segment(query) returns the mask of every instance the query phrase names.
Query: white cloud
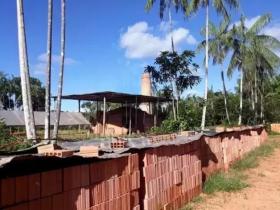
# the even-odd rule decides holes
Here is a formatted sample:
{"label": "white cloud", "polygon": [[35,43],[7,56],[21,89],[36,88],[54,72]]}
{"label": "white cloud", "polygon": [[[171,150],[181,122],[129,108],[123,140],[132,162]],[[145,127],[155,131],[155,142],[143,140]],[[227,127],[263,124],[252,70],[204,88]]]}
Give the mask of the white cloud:
{"label": "white cloud", "polygon": [[[45,53],[41,54],[37,57],[37,59],[40,63],[41,62],[46,63],[47,61],[47,54]],[[65,61],[65,65],[68,65],[75,64],[77,61],[71,58],[67,58],[66,56],[64,63]],[[52,62],[55,63],[60,63],[60,55],[53,54],[52,57]]]}
{"label": "white cloud", "polygon": [[[36,75],[41,75],[45,74],[45,72],[47,65],[47,57],[46,53],[41,53],[37,58],[37,63],[36,63],[33,65],[32,66],[33,73]],[[53,54],[52,57],[52,70],[60,64],[60,57],[59,55]],[[77,63],[77,61],[71,58],[67,58],[66,56],[64,63],[65,61],[65,65],[72,65],[76,63]]]}
{"label": "white cloud", "polygon": [[[250,28],[252,25],[253,27],[253,25],[260,17],[261,16],[257,16],[253,17],[248,19],[249,18],[245,18],[245,26],[246,28]],[[229,25],[229,28],[232,28],[234,24],[235,25],[237,26],[240,25],[241,22],[239,21],[238,21],[234,22],[235,23]]]}
{"label": "white cloud", "polygon": [[[127,31],[121,35],[120,40],[120,44],[121,48],[125,49],[125,57],[132,59],[137,59],[153,57],[157,56],[161,51],[167,50],[171,50],[171,35],[170,33],[162,37],[153,34],[154,30],[148,26],[148,23],[143,21],[144,22],[139,22],[133,25],[128,27]],[[190,44],[192,45],[197,43],[196,39],[190,34],[189,30],[182,28],[177,28],[173,30],[173,34],[174,46],[178,47],[183,44]]]}
{"label": "white cloud", "polygon": [[266,27],[263,31],[263,33],[274,37],[278,39],[280,42],[280,23],[275,23],[277,24],[274,24],[271,26]]}
{"label": "white cloud", "polygon": [[202,97],[203,95],[203,93],[196,89],[188,89],[184,91],[181,96],[184,98],[185,98],[189,96],[198,96]]}

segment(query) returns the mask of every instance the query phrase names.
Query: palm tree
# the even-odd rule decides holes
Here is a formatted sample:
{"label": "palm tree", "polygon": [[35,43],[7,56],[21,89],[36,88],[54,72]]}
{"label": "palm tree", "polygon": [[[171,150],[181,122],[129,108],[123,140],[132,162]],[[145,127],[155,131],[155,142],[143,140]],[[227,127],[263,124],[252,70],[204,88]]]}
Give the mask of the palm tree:
{"label": "palm tree", "polygon": [[[240,126],[242,122],[243,92],[243,78],[244,74],[249,78],[248,74],[252,74],[256,75],[256,78],[250,77],[256,80],[250,84],[256,84],[255,88],[263,88],[262,82],[265,79],[270,77],[274,74],[280,63],[280,58],[273,52],[280,49],[280,41],[275,38],[271,36],[267,35],[261,33],[262,29],[270,22],[270,15],[267,14],[262,16],[248,29],[245,26],[245,20],[242,15],[240,23],[238,26],[234,26],[229,32],[228,41],[229,46],[232,48],[233,52],[228,69],[228,75],[231,76],[234,69],[238,69],[240,72],[240,111],[238,123]],[[263,102],[261,102],[261,118],[263,118]],[[260,89],[261,98],[263,98],[263,90]],[[257,85],[258,81],[261,81],[261,85]],[[259,79],[257,78],[259,75]]]}
{"label": "palm tree", "polygon": [[45,98],[45,130],[44,137],[46,140],[50,139],[50,101],[51,79],[51,66],[52,46],[52,22],[53,0],[48,0],[48,29],[47,48],[47,59],[46,78]]}
{"label": "palm tree", "polygon": [[[161,20],[163,19],[166,8],[168,10],[169,26],[170,35],[171,41],[171,47],[173,54],[175,51],[173,36],[172,20],[171,9],[172,4],[175,8],[176,12],[180,9],[182,9],[184,13],[185,11],[186,13],[187,3],[188,5],[187,1],[189,0],[160,0],[160,6],[159,15]],[[174,81],[170,81],[172,89],[173,94],[172,101],[174,115],[174,119],[176,120],[178,116],[179,104],[179,91]],[[150,10],[155,2],[155,0],[147,0],[145,8],[148,12]],[[176,112],[175,109],[175,105],[174,96],[176,99]],[[176,113],[177,111],[177,115]]]}
{"label": "palm tree", "polygon": [[[209,57],[208,53],[209,47],[208,39],[209,35],[209,8],[210,0],[191,0],[186,11],[186,15],[188,15],[188,16],[192,13],[196,13],[200,7],[206,8],[206,29],[205,38],[206,42],[205,47],[205,80],[204,99],[204,103],[202,117],[201,126],[201,130],[204,130],[205,126],[205,122],[207,103],[208,83],[208,69]],[[212,0],[212,2],[213,6],[218,13],[223,15],[223,16],[228,22],[229,18],[229,15],[227,11],[226,6],[237,8],[238,6],[238,0]]]}
{"label": "palm tree", "polygon": [[63,84],[64,65],[65,53],[65,12],[65,0],[61,0],[61,56],[61,60],[59,76],[58,89],[57,99],[56,110],[56,116],[54,125],[53,136],[54,139],[57,139],[59,122],[60,119],[61,105],[62,90]]}
{"label": "palm tree", "polygon": [[[224,80],[223,67],[222,65],[224,60],[226,56],[229,51],[229,47],[227,46],[226,41],[228,25],[228,21],[225,21],[221,23],[219,27],[217,27],[213,24],[210,21],[209,26],[209,34],[210,38],[208,39],[209,47],[209,54],[213,59],[213,65],[217,65],[215,64],[221,65],[221,77],[223,85],[223,89],[224,101],[226,115],[228,123],[230,124],[230,120],[227,105],[227,93]],[[199,44],[197,49],[200,51],[205,48],[206,44],[206,39]],[[203,30],[204,35],[205,34],[205,30]]]}
{"label": "palm tree", "polygon": [[18,30],[18,34],[19,56],[20,69],[21,85],[22,97],[23,103],[24,115],[27,139],[31,140],[32,139],[36,139],[36,135],[34,118],[32,105],[31,96],[29,77],[29,70],[28,59],[26,42],[25,29],[24,19],[23,4],[22,0],[17,0],[17,14]]}

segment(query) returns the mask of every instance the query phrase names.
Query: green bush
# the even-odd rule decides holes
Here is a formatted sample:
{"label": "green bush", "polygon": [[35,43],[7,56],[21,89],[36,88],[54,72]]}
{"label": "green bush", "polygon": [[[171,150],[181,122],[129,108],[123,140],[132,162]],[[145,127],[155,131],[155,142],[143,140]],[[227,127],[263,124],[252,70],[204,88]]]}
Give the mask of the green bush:
{"label": "green bush", "polygon": [[0,144],[4,144],[10,142],[12,140],[14,139],[10,136],[10,135],[8,130],[4,122],[0,120]]}

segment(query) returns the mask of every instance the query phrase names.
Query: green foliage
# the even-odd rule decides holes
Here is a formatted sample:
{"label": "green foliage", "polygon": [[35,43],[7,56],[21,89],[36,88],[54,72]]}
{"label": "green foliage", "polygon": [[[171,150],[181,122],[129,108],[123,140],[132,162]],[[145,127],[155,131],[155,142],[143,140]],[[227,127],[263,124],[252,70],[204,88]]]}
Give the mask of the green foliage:
{"label": "green foliage", "polygon": [[11,137],[9,134],[9,132],[5,124],[0,119],[0,144],[4,144],[10,142],[12,138]]}
{"label": "green foliage", "polygon": [[242,189],[249,186],[245,183],[240,176],[231,174],[231,173],[226,174],[221,172],[218,172],[218,173],[211,175],[207,180],[204,185],[203,190],[206,194],[211,194],[220,191],[230,192],[234,192]]}
{"label": "green foliage", "polygon": [[195,52],[186,50],[179,54],[176,52],[172,52],[166,51],[162,52],[155,60],[156,67],[149,65],[145,67],[145,71],[151,74],[152,78],[152,82],[155,89],[159,91],[163,91],[164,93],[168,92],[174,96],[180,97],[184,90],[191,88],[196,85],[200,82],[200,77],[194,74],[193,72],[197,72],[198,65],[192,61],[195,56]]}
{"label": "green foliage", "polygon": [[180,122],[178,120],[168,119],[166,120],[164,120],[159,127],[152,127],[151,129],[151,133],[157,134],[161,134],[170,133],[178,132],[180,128]]}
{"label": "green foliage", "polygon": [[[21,81],[20,77],[11,77],[11,78],[1,72],[0,73],[0,101],[3,105],[2,109],[11,109],[18,108],[22,106],[21,84]],[[31,93],[33,110],[36,111],[43,111],[45,106],[45,89],[40,80],[36,78],[31,77],[30,80]]]}

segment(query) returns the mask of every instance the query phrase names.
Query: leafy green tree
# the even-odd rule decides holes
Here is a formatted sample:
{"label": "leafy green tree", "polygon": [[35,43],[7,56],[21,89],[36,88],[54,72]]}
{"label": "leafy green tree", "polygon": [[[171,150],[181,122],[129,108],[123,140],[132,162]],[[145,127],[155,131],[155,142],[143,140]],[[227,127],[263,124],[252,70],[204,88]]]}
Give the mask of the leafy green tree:
{"label": "leafy green tree", "polygon": [[[157,90],[162,89],[166,93],[172,94],[172,98],[174,99],[174,91],[179,99],[183,92],[188,88],[192,88],[193,86],[198,84],[200,80],[199,76],[193,74],[198,70],[198,65],[192,61],[195,55],[193,51],[188,51],[186,50],[179,54],[176,52],[172,52],[166,51],[162,52],[155,60],[156,67],[154,66],[149,66],[145,67],[145,72],[149,72],[152,76],[153,86],[155,86]],[[176,119],[176,113],[173,108],[174,115],[174,119]]]}
{"label": "leafy green tree", "polygon": [[[240,125],[242,122],[243,94],[243,82],[244,78],[249,79],[254,77],[250,76],[250,75],[254,74],[259,76],[261,83],[257,85],[257,78],[255,77],[255,88],[260,87],[263,89],[262,86],[264,80],[274,75],[276,69],[279,68],[280,59],[274,52],[274,50],[280,49],[280,42],[275,38],[271,36],[260,33],[263,28],[270,22],[270,15],[262,15],[248,30],[245,26],[245,18],[241,16],[241,20],[239,25],[233,27],[228,33],[228,43],[233,51],[228,69],[228,75],[231,76],[234,69],[238,69],[240,73],[240,83],[239,87],[240,91],[240,111],[238,124]],[[263,95],[261,90],[261,104],[263,103]],[[261,113],[263,113],[263,106],[261,105],[261,109]],[[263,118],[263,114],[261,114],[261,118]],[[252,80],[251,83],[246,84],[253,84]]]}

